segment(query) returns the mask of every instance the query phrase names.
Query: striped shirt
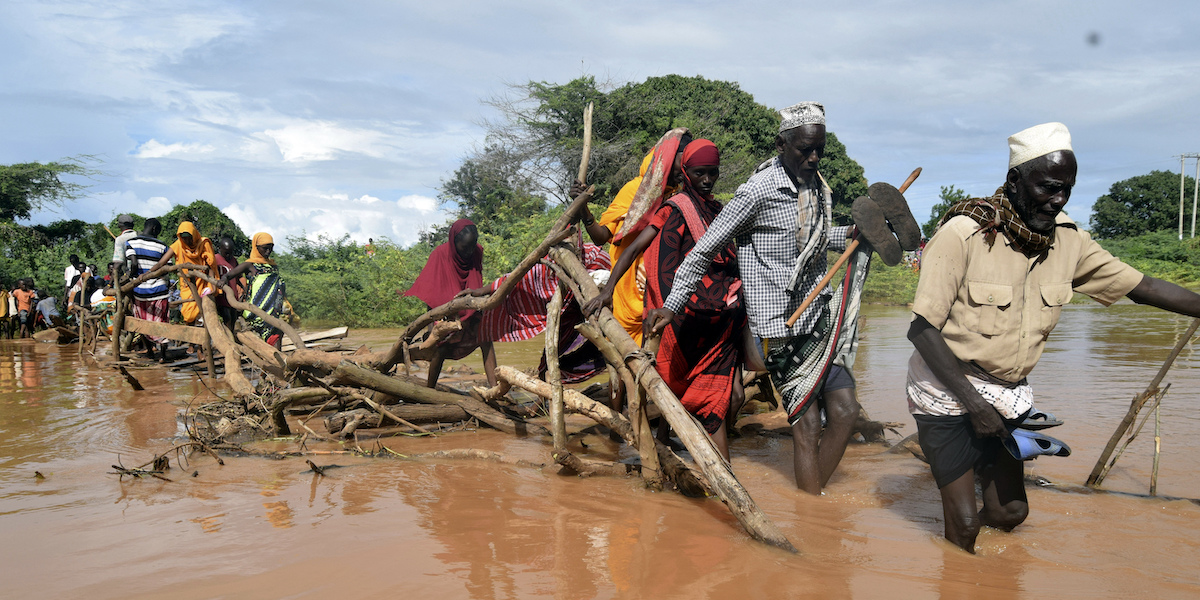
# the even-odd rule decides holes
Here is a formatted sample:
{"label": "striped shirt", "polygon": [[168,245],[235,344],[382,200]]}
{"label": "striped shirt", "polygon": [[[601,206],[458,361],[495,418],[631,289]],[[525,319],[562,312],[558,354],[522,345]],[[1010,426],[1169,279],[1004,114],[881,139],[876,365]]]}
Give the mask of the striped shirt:
{"label": "striped shirt", "polygon": [[[137,236],[126,241],[126,261],[130,268],[131,277],[137,277],[148,272],[161,258],[167,249],[166,245],[154,238],[146,236]],[[168,282],[163,278],[151,278],[136,286],[133,292],[136,299],[142,301],[151,301],[167,298],[169,291]]]}
{"label": "striped shirt", "polygon": [[[823,191],[823,202],[799,202],[800,192],[787,174],[779,158],[775,157],[761,165],[753,176],[737,190],[734,197],[717,216],[676,272],[674,287],[663,305],[679,315],[714,257],[731,239],[736,240],[738,261],[751,330],[758,338],[780,338],[810,334],[832,292],[828,288],[806,310],[793,327],[786,327],[785,321],[826,274],[826,248],[817,248],[808,267],[800,276],[799,284],[794,289],[789,285],[802,250],[797,234],[801,221],[801,212],[819,210],[828,232],[828,249],[844,250],[851,226],[830,227],[831,196],[827,187]],[[803,222],[810,222],[811,213],[805,212]]]}

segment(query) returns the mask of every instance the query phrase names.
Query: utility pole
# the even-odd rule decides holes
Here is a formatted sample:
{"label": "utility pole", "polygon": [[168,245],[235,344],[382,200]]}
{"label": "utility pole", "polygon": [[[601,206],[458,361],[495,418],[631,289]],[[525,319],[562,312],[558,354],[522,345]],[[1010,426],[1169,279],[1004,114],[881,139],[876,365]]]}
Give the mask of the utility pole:
{"label": "utility pole", "polygon": [[1196,170],[1196,178],[1197,182],[1194,190],[1194,194],[1192,212],[1191,237],[1195,237],[1195,232],[1197,205],[1197,201],[1200,196],[1200,153],[1187,153],[1180,155],[1181,162],[1180,173],[1180,194],[1179,215],[1178,238],[1181,242],[1183,238],[1184,204],[1185,200],[1185,163],[1187,159],[1197,159]]}

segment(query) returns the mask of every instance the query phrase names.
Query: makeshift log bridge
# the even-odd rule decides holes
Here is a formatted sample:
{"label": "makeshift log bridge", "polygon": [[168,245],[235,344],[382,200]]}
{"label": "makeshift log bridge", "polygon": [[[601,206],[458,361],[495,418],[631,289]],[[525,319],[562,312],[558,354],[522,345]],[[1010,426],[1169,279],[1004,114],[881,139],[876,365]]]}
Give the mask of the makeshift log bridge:
{"label": "makeshift log bridge", "polygon": [[[597,345],[630,392],[629,418],[575,390],[563,388],[555,376],[543,382],[510,367],[499,367],[497,388],[476,388],[465,394],[427,388],[403,374],[392,374],[393,367],[432,356],[437,342],[461,327],[453,318],[464,308],[483,310],[498,306],[532,266],[544,260],[580,303],[598,294],[596,287],[572,246],[561,242],[577,233],[572,221],[593,193],[590,189],[574,201],[545,238],[489,297],[463,297],[431,310],[412,322],[389,350],[379,353],[362,351],[346,355],[307,348],[303,338],[287,324],[252,306],[231,300],[233,308],[252,311],[283,332],[296,349],[290,352],[279,351],[248,332],[231,333],[219,319],[212,296],[198,297],[204,317],[204,331],[214,352],[224,357],[225,380],[235,397],[204,413],[204,421],[185,418],[192,438],[211,446],[243,427],[272,436],[291,435],[288,413],[302,410],[310,414],[296,425],[312,438],[348,437],[361,427],[389,423],[417,436],[439,431],[440,424],[472,418],[514,436],[543,436],[553,443],[551,452],[555,462],[583,475],[623,475],[636,470],[653,489],[669,484],[688,496],[717,495],[753,539],[796,553],[796,549],[743,488],[696,420],[689,415],[654,368],[653,357],[634,342],[606,309],[577,328]],[[639,467],[575,456],[567,447],[563,412],[582,414],[616,434],[638,451],[642,463]],[[679,436],[700,471],[699,475],[668,447],[654,440],[646,414],[653,404]],[[515,387],[550,401],[551,428],[524,420],[506,394]],[[135,280],[122,286],[114,326],[114,358],[120,358],[120,332],[145,326],[124,315]],[[199,278],[216,284],[195,265],[176,265],[145,276],[154,277],[187,268],[186,285]],[[321,413],[333,413],[325,419],[327,435],[316,432],[306,424]],[[421,342],[413,342],[417,333],[427,328],[431,331]],[[249,377],[241,367],[243,359],[254,365]],[[551,346],[547,361],[554,363],[558,354]]]}

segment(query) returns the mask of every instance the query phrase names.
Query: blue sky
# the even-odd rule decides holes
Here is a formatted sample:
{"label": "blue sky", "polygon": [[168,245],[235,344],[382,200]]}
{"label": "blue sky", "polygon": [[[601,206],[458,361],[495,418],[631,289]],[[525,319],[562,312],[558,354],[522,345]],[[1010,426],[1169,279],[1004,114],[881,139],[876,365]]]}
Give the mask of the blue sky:
{"label": "blue sky", "polygon": [[1009,134],[1040,122],[1063,121],[1072,131],[1081,174],[1067,212],[1085,224],[1093,201],[1117,180],[1159,169],[1178,171],[1180,153],[1200,151],[1200,35],[1200,12],[1189,2],[846,2],[829,4],[738,2],[399,2],[108,2],[27,0],[0,5],[0,164],[55,160],[84,153],[101,157],[103,172],[84,200],[34,216],[35,223],[67,218],[104,221],[125,210],[151,216],[200,197],[224,209],[248,234],[263,229],[276,235],[383,237],[410,244],[421,228],[446,220],[436,203],[437,189],[472,148],[483,142],[482,121],[495,116],[480,100],[504,92],[507,82],[565,82],[584,73],[619,83],[674,73],[737,82],[763,104],[778,108],[805,99],[825,102],[829,124],[872,180],[899,182],[917,165],[925,171],[907,195],[919,220],[926,219],[942,185],[956,185],[974,195],[988,195],[1003,181]]}

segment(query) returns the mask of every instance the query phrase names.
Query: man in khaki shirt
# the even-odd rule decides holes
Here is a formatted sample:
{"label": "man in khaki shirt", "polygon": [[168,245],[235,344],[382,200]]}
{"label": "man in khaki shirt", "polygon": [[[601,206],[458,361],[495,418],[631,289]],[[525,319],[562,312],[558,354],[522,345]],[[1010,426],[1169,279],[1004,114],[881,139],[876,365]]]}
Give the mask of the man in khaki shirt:
{"label": "man in khaki shirt", "polygon": [[[992,198],[969,200],[951,207],[924,251],[909,337],[916,349],[910,360],[907,387],[910,410],[917,422],[920,441],[942,495],[946,538],[972,554],[981,524],[1011,531],[1029,515],[1021,462],[1002,445],[1032,412],[1032,392],[1025,378],[1032,370],[1073,291],[1084,293],[1107,307],[1124,295],[1137,302],[1200,318],[1200,295],[1142,274],[1105,251],[1061,212],[1076,181],[1077,165],[1066,126],[1048,122],[1010,136],[1010,163],[1005,183]],[[979,511],[974,484],[978,473],[983,491],[983,509]]]}

